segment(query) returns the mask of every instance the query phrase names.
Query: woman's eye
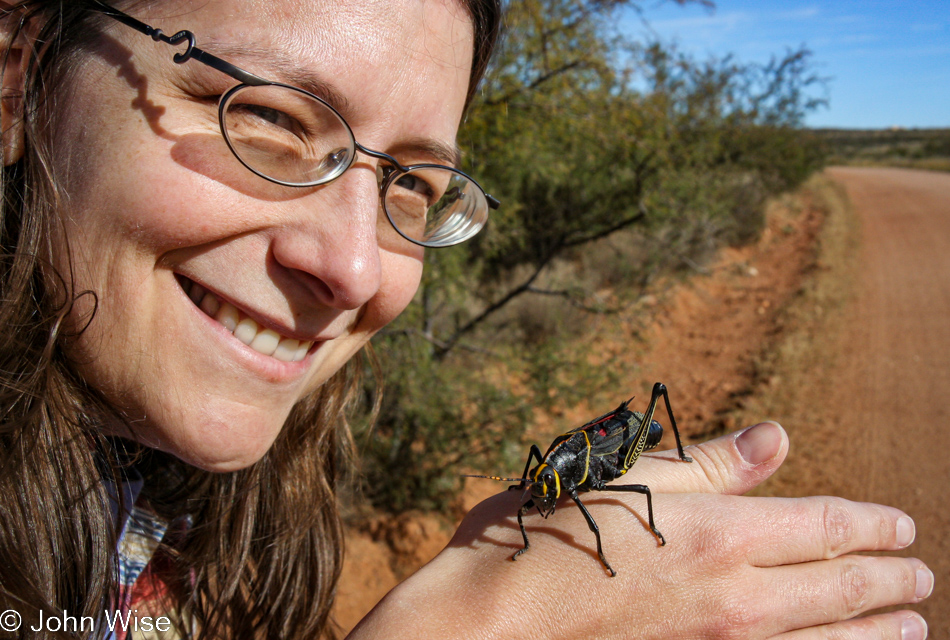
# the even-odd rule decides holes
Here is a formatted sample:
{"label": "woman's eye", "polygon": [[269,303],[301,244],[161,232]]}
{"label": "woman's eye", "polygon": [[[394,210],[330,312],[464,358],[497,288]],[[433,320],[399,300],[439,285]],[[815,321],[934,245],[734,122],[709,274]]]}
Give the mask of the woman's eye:
{"label": "woman's eye", "polygon": [[249,104],[245,104],[240,107],[248,114],[265,121],[271,124],[285,129],[292,130],[298,128],[294,119],[285,113],[273,108],[261,105]]}
{"label": "woman's eye", "polygon": [[434,192],[433,188],[425,181],[413,174],[405,174],[396,180],[395,185],[399,187],[422,195],[428,200],[433,200]]}

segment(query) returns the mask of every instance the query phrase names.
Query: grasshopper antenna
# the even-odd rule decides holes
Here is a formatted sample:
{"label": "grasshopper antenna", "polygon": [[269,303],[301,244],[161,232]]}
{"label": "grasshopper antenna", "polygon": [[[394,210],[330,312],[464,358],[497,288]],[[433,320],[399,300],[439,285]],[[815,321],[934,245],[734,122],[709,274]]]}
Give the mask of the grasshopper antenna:
{"label": "grasshopper antenna", "polygon": [[479,478],[488,479],[497,481],[508,482],[527,482],[530,481],[526,478],[508,478],[496,476],[482,475],[464,474],[460,474],[460,477],[464,477]]}

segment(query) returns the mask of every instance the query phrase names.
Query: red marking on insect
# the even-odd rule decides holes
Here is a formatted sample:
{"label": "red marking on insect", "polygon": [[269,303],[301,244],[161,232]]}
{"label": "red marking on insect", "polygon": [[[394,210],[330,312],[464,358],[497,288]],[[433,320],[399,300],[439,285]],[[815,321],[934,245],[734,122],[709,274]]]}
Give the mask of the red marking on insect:
{"label": "red marking on insect", "polygon": [[612,419],[615,415],[616,414],[612,413],[602,417],[601,419],[592,422],[587,426],[591,426],[605,422],[608,420]]}

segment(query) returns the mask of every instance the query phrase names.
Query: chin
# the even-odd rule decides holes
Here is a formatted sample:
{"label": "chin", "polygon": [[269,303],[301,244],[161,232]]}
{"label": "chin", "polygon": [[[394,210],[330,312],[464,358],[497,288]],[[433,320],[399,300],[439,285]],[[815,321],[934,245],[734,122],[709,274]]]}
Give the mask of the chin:
{"label": "chin", "polygon": [[[282,416],[280,420],[274,420],[275,416],[271,415],[259,420],[248,420],[248,416],[210,419],[206,416],[184,424],[151,425],[145,430],[139,430],[135,439],[142,444],[174,456],[189,465],[212,473],[228,473],[247,468],[259,462],[273,446],[286,418]],[[200,424],[198,429],[193,424]]]}
{"label": "chin", "polygon": [[238,471],[252,466],[261,460],[266,454],[270,447],[248,447],[246,448],[210,451],[205,448],[198,450],[193,448],[183,449],[176,448],[166,451],[188,464],[199,469],[214,473],[228,473]]}

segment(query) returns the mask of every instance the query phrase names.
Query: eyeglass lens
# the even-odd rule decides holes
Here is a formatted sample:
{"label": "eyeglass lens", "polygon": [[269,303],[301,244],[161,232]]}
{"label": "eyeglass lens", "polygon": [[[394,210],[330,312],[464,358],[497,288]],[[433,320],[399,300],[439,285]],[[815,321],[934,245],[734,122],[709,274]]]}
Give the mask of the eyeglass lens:
{"label": "eyeglass lens", "polygon": [[[222,131],[232,151],[242,163],[255,173],[278,183],[294,186],[314,186],[329,182],[341,175],[352,163],[356,153],[356,146],[351,130],[335,110],[303,90],[284,85],[273,84],[258,86],[241,85],[224,95],[220,106]],[[382,162],[378,176],[381,184],[383,208],[391,224],[404,237],[427,246],[447,246],[461,242],[475,235],[486,224],[489,207],[483,191],[463,174],[447,167],[432,165],[416,165],[403,172]]]}

